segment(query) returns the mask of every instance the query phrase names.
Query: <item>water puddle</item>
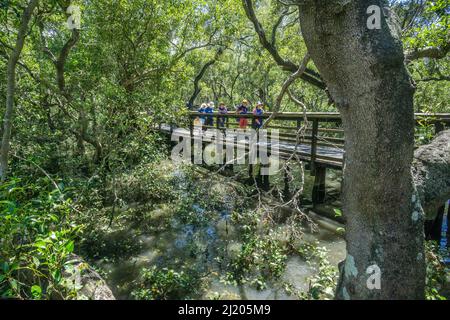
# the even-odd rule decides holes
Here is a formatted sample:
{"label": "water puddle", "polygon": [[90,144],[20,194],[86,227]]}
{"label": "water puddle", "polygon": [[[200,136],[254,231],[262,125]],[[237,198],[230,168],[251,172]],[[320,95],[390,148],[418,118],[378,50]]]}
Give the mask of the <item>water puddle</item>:
{"label": "water puddle", "polygon": [[[317,273],[317,268],[297,255],[292,255],[287,258],[285,269],[280,280],[273,284],[269,283],[264,290],[258,290],[250,285],[244,285],[238,286],[227,284],[221,281],[224,271],[217,258],[225,252],[230,257],[238,255],[243,245],[239,241],[238,226],[233,225],[231,214],[234,209],[233,195],[225,194],[222,208],[216,211],[212,217],[210,213],[207,222],[199,225],[193,224],[185,224],[176,217],[172,217],[169,227],[162,232],[142,234],[135,240],[140,242],[142,250],[130,259],[108,263],[99,260],[96,264],[108,273],[107,281],[118,299],[132,299],[131,292],[142,269],[150,266],[183,265],[195,266],[198,271],[205,271],[207,287],[201,298],[242,299],[260,300],[273,299],[296,299],[289,295],[279,284],[283,282],[288,283],[296,290],[304,292],[308,290],[309,285],[308,278]],[[345,258],[345,243],[343,238],[332,232],[321,229],[316,232],[311,232],[306,229],[302,241],[316,243],[328,251],[327,257],[331,264],[336,265]],[[206,211],[198,204],[194,204],[191,209],[193,214],[202,217]],[[184,185],[183,172],[175,172],[180,190],[185,190],[188,186]]]}

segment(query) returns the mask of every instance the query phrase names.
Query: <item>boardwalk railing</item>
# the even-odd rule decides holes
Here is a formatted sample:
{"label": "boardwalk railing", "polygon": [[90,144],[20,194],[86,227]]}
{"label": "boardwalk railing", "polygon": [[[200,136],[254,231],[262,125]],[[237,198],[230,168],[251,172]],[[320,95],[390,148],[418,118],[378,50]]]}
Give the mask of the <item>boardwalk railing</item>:
{"label": "boardwalk railing", "polygon": [[[324,112],[313,112],[303,113],[285,112],[274,114],[268,112],[261,116],[254,116],[253,114],[239,115],[233,112],[226,114],[212,113],[214,114],[207,114],[195,112],[189,112],[191,134],[192,132],[194,119],[198,117],[213,117],[213,126],[203,126],[204,129],[234,129],[239,128],[239,118],[245,118],[249,119],[249,127],[251,127],[252,120],[256,118],[271,119],[266,128],[270,131],[275,129],[278,131],[280,144],[279,148],[280,157],[285,158],[290,158],[295,150],[300,159],[311,163],[311,167],[322,166],[332,167],[338,169],[342,168],[345,140],[341,117],[339,113]],[[429,114],[417,113],[415,115],[416,123],[418,127],[426,125],[427,128],[433,125],[435,133],[441,131],[446,127],[450,127],[450,113]],[[224,119],[224,126],[220,128],[218,118]],[[171,126],[172,130],[176,126]]]}

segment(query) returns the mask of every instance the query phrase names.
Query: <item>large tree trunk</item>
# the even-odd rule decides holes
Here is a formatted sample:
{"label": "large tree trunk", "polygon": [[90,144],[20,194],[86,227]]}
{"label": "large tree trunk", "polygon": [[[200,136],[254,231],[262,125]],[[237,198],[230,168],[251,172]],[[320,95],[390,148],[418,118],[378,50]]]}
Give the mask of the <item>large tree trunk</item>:
{"label": "large tree trunk", "polygon": [[13,112],[14,108],[14,99],[16,84],[16,67],[23,48],[26,35],[28,31],[28,26],[32,16],[32,14],[39,1],[37,0],[31,0],[25,9],[23,14],[19,28],[15,46],[8,59],[7,74],[7,84],[6,107],[3,122],[4,127],[1,147],[0,160],[0,178],[2,181],[6,178],[8,167],[8,159],[10,147],[10,142]]}
{"label": "large tree trunk", "polygon": [[[341,113],[346,137],[343,194],[344,212],[347,222],[346,229],[347,257],[341,269],[341,274],[336,297],[340,299],[424,299],[425,275],[423,216],[419,199],[416,195],[411,173],[414,141],[413,86],[404,63],[404,56],[399,34],[387,10],[382,11],[381,29],[369,30],[367,26],[367,9],[372,5],[383,7],[384,2],[377,0],[299,0],[302,32],[312,58],[328,86],[329,90]],[[371,283],[367,269],[375,264],[381,269],[381,289],[369,289],[367,282]]]}

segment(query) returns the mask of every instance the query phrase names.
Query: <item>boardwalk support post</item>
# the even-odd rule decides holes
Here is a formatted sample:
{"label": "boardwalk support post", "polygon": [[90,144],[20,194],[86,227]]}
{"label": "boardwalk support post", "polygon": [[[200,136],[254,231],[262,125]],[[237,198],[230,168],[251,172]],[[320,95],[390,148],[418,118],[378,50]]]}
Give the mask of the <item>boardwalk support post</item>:
{"label": "boardwalk support post", "polygon": [[[270,189],[270,179],[269,175],[262,175],[262,168],[266,168],[269,166],[267,165],[261,165],[263,164],[259,165],[258,172],[255,179],[251,182],[254,183],[256,183],[256,187],[259,188],[261,188],[263,191],[268,192]],[[249,178],[253,179],[253,175]],[[251,165],[252,167],[254,166],[252,165]]]}
{"label": "boardwalk support post", "polygon": [[326,193],[326,167],[324,166],[315,166],[315,179],[312,194],[312,199],[313,205],[319,204],[323,204],[325,199]]}
{"label": "boardwalk support post", "polygon": [[[270,190],[270,176],[267,174],[262,176],[262,189],[267,192],[268,191]],[[264,165],[264,167],[268,168],[268,165]]]}
{"label": "boardwalk support post", "polygon": [[317,145],[318,135],[319,123],[318,119],[314,119],[313,122],[312,136],[311,149],[311,175],[314,176],[316,175],[316,169],[317,149]]}
{"label": "boardwalk support post", "polygon": [[231,174],[235,173],[234,172],[234,165],[232,163],[228,163],[226,164],[225,165],[225,171],[229,172]]}
{"label": "boardwalk support post", "polygon": [[438,121],[436,121],[435,124],[435,134],[437,134],[443,131],[444,131],[445,127],[443,123]]}
{"label": "boardwalk support post", "polygon": [[255,179],[254,178],[253,169],[253,165],[251,164],[249,164],[248,173],[250,181],[251,180]]}
{"label": "boardwalk support post", "polygon": [[190,140],[191,148],[191,163],[193,164],[195,163],[194,150],[194,133],[195,135],[194,128],[194,116],[193,118],[190,114],[189,119],[189,126],[191,141]]}
{"label": "boardwalk support post", "polygon": [[290,168],[288,164],[286,164],[284,170],[284,181],[283,200],[286,201],[290,201],[292,197],[290,190],[289,183],[290,172]]}

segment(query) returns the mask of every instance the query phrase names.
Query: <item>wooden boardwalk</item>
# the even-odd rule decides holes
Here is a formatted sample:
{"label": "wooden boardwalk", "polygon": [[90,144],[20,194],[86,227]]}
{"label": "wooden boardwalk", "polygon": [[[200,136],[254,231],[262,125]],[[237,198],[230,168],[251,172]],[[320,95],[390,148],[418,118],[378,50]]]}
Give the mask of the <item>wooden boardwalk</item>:
{"label": "wooden boardwalk", "polygon": [[[294,151],[299,159],[306,162],[311,162],[312,144],[301,143],[297,144],[294,142],[288,142],[281,140],[276,145],[272,143],[257,143],[256,146],[266,146],[268,149],[273,148],[279,151],[274,153],[280,156],[281,159],[287,159],[291,158]],[[331,168],[338,169],[342,168],[344,153],[344,149],[342,148],[327,146],[317,146],[316,153],[317,157],[316,162],[317,164],[324,165]],[[169,125],[162,125],[160,129],[163,133],[171,134],[174,128]],[[189,137],[198,137],[198,134],[190,135],[188,129],[180,136]],[[235,140],[236,147],[239,144],[236,138]]]}
{"label": "wooden boardwalk", "polygon": [[[272,155],[278,155],[280,159],[291,159],[298,160],[308,163],[311,175],[316,176],[312,193],[312,200],[314,204],[324,203],[325,195],[326,172],[327,168],[339,170],[343,169],[345,149],[344,151],[345,138],[339,113],[278,113],[274,115],[266,112],[261,118],[271,119],[266,128],[269,134],[275,134],[278,142],[275,146],[269,138],[265,145]],[[195,112],[189,112],[187,129],[177,129],[177,135],[191,138],[195,138],[205,135],[208,130],[217,129],[224,131],[228,129],[236,129],[238,125],[237,118],[248,118],[250,122],[255,117],[251,114],[245,115],[237,115],[233,113],[224,115],[220,114],[202,114]],[[444,114],[416,114],[415,118],[418,130],[433,130],[435,134],[450,126],[450,113]],[[212,117],[216,126],[204,126],[198,130],[194,130],[193,120],[198,117]],[[179,127],[174,124],[161,124],[155,129],[170,135]],[[232,142],[234,147],[242,147],[249,151],[249,141],[238,140],[236,136]],[[270,185],[270,177],[259,177],[264,189],[268,190]],[[222,118],[225,122],[224,126],[219,128],[218,118]],[[249,164],[249,175],[253,174],[253,166]],[[289,190],[288,179],[285,179],[285,189]],[[255,144],[261,146],[262,141]]]}
{"label": "wooden boardwalk", "polygon": [[[312,163],[315,166],[323,166],[338,169],[343,168],[344,154],[344,147],[345,141],[339,113],[299,113],[285,112],[274,115],[268,112],[261,117],[265,119],[271,118],[271,121],[267,127],[268,131],[278,130],[280,143],[276,144],[280,158],[285,159],[291,158],[294,151],[299,160]],[[204,129],[218,129],[218,123],[217,118],[225,118],[225,125],[223,129],[236,129],[238,126],[236,119],[241,118],[249,118],[249,123],[255,117],[251,114],[245,115],[238,115],[230,113],[225,115],[220,115],[217,113],[207,115],[196,112],[190,112],[189,117],[190,128],[186,131],[185,135],[190,135],[194,138],[193,121],[196,117],[213,117],[215,126],[203,126]],[[450,113],[432,114],[418,114],[415,115],[417,125],[425,124],[434,127],[436,132],[443,130],[446,126],[450,126]],[[178,127],[174,125],[163,124],[158,128],[162,131],[169,134]],[[299,130],[303,128],[304,130],[303,134],[298,134]],[[268,147],[272,146],[269,142]]]}

